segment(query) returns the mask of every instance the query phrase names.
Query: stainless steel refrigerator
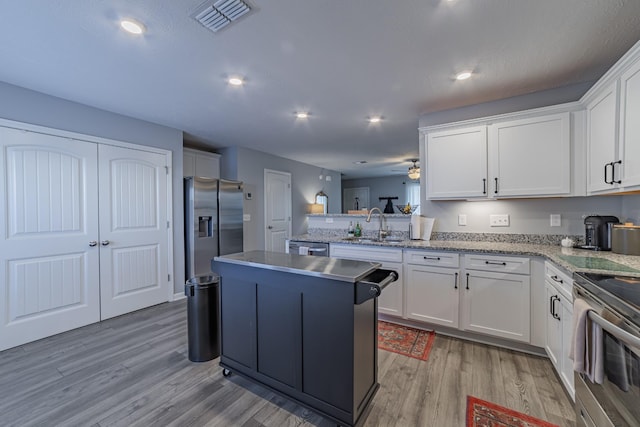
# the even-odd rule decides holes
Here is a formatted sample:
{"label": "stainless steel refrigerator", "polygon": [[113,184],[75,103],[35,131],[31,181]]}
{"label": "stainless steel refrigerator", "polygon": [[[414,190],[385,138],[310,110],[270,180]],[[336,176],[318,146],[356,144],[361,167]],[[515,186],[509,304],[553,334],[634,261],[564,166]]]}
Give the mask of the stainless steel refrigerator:
{"label": "stainless steel refrigerator", "polygon": [[216,256],[229,254],[243,251],[243,186],[242,182],[196,177],[184,177],[185,234],[185,280],[196,276],[209,274],[211,270],[211,259]]}

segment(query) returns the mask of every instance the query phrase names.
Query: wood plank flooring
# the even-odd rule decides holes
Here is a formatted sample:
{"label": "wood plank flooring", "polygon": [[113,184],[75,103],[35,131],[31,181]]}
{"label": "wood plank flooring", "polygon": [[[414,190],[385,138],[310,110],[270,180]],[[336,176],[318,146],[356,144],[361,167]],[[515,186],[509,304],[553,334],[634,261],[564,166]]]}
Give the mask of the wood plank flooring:
{"label": "wood plank flooring", "polygon": [[[160,305],[15,348],[0,353],[0,426],[237,426],[241,427],[334,426],[331,422],[314,413],[237,376],[223,377],[217,361],[194,363],[188,361],[186,335],[186,304],[184,300]],[[541,418],[564,427],[576,425],[573,408],[547,359],[437,335],[428,362],[384,351],[379,351],[379,380],[381,387],[372,404],[365,426],[423,426],[456,427],[465,425],[466,396],[471,395]]]}

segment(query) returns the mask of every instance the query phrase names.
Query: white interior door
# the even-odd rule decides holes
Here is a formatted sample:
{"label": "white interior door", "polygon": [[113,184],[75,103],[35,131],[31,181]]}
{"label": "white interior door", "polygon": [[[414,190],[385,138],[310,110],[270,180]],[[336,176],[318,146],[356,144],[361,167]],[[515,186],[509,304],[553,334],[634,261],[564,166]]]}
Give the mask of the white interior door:
{"label": "white interior door", "polygon": [[0,292],[0,350],[9,348],[98,321],[99,317],[99,247],[95,244],[98,239],[97,144],[33,132],[0,127],[0,162],[2,169],[0,176]]}
{"label": "white interior door", "polygon": [[101,320],[167,301],[169,293],[168,259],[167,185],[166,172],[167,161],[165,155],[140,150],[104,145],[99,146],[100,254],[100,270]]}
{"label": "white interior door", "polygon": [[283,172],[269,170],[265,170],[265,251],[285,252],[285,242],[291,235],[291,174]]}

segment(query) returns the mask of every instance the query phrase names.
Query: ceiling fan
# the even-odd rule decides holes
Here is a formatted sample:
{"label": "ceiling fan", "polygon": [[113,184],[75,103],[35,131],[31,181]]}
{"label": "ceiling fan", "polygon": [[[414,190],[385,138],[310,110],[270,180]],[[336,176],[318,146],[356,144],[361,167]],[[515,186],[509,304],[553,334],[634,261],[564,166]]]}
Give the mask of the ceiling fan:
{"label": "ceiling fan", "polygon": [[410,158],[412,159],[407,159],[406,162],[412,162],[412,165],[408,167],[408,171],[407,169],[392,169],[392,172],[405,172],[410,179],[414,180],[418,180],[420,177],[420,167],[416,163],[420,160],[415,158]]}

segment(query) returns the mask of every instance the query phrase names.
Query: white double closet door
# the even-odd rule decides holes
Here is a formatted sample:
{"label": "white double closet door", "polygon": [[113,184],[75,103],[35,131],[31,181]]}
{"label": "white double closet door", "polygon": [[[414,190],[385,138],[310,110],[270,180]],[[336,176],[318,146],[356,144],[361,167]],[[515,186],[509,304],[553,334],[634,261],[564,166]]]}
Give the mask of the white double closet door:
{"label": "white double closet door", "polygon": [[159,153],[90,142],[0,126],[0,192],[0,350],[5,349],[169,300],[167,208],[167,168],[170,157]]}

